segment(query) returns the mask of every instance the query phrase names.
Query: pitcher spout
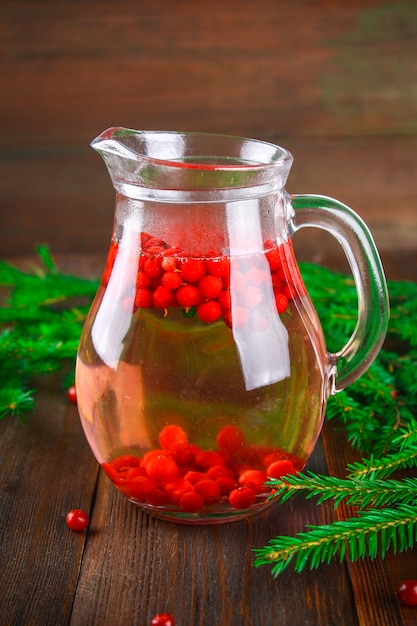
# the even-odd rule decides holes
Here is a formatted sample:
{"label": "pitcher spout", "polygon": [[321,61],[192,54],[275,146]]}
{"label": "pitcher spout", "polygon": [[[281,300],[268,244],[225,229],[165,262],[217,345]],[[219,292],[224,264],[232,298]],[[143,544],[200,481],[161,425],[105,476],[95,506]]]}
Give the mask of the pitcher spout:
{"label": "pitcher spout", "polygon": [[[226,199],[224,195],[228,193],[236,200],[282,190],[286,182],[293,159],[291,152],[267,142],[199,133],[186,132],[182,133],[163,131],[140,131],[119,127],[112,127],[102,133],[91,142],[91,147],[101,155],[106,164],[114,186],[121,193],[139,199],[149,195],[145,190],[151,190],[150,195],[157,199],[185,202],[184,200],[209,202],[215,200],[220,195],[222,201]],[[177,192],[187,192],[187,198],[171,196]],[[200,153],[202,137],[205,144],[205,153]]]}

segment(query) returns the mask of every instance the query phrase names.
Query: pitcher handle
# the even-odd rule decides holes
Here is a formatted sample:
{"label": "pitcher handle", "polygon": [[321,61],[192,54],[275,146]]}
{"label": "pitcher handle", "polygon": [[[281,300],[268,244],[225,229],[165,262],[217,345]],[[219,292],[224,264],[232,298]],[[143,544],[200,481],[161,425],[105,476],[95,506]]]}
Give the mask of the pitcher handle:
{"label": "pitcher handle", "polygon": [[347,206],[333,198],[317,195],[298,194],[290,196],[294,213],[289,225],[291,234],[305,227],[315,227],[325,230],[335,237],[342,247],[351,268],[358,296],[358,317],[356,326],[349,340],[341,350],[335,353],[329,353],[330,361],[334,366],[335,377],[331,394],[342,390],[359,378],[369,367],[379,352],[386,335],[389,317],[389,301],[387,287],[381,261],[372,236],[368,228],[359,216]]}

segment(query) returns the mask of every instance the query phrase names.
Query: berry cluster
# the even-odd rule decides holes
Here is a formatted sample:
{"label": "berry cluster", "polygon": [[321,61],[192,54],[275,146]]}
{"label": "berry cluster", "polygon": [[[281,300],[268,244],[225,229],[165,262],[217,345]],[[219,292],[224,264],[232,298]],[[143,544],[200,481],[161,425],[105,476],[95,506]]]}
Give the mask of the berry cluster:
{"label": "berry cluster", "polygon": [[[287,309],[288,303],[302,287],[296,267],[290,242],[278,246],[269,240],[264,243],[265,252],[249,256],[232,258],[226,255],[220,255],[202,258],[186,256],[181,249],[171,246],[147,233],[141,233],[141,251],[138,261],[134,302],[134,310],[150,308],[162,309],[166,315],[171,307],[182,307],[184,317],[196,316],[205,323],[212,323],[222,318],[227,325],[238,329],[247,326],[256,331],[265,329],[269,322],[269,312],[281,314]],[[104,286],[108,282],[120,244],[113,241],[103,279]],[[264,287],[269,283],[272,287],[273,298],[268,297],[272,290]]]}
{"label": "berry cluster", "polygon": [[299,460],[273,448],[250,446],[246,445],[242,432],[232,424],[227,425],[218,432],[216,439],[217,450],[204,450],[197,445],[189,443],[187,434],[182,427],[174,424],[166,425],[158,434],[159,447],[148,451],[142,458],[131,455],[118,456],[108,463],[103,463],[102,467],[112,482],[130,499],[156,507],[170,507],[188,513],[198,513],[210,505],[225,505],[237,509],[247,509],[257,502],[265,500],[270,492],[270,487],[264,484],[268,478],[278,478],[286,474],[295,473],[302,468],[303,463]]}

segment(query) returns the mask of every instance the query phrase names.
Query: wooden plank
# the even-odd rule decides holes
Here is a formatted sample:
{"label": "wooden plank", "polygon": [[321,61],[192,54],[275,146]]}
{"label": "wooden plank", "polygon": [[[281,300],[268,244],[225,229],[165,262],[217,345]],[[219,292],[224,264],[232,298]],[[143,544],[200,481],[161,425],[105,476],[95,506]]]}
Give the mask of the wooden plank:
{"label": "wooden plank", "polygon": [[[120,495],[101,474],[93,517],[85,552],[71,621],[72,625],[114,624],[115,615],[120,624],[130,623],[145,624],[158,612],[170,612],[180,626],[232,625],[253,626],[277,626],[287,622],[297,626],[356,625],[357,621],[345,565],[332,564],[328,569],[295,575],[290,569],[274,581],[268,568],[253,568],[252,547],[262,547],[272,537],[301,530],[305,523],[322,523],[332,517],[332,511],[327,505],[317,510],[311,503],[291,502],[245,521],[215,526],[188,526],[157,520],[137,509]],[[312,467],[323,469],[323,453],[319,444],[311,461]]]}
{"label": "wooden plank", "polygon": [[204,10],[191,1],[126,2],[121,4],[84,2],[25,2],[2,1],[2,19],[0,23],[1,58],[0,81],[8,90],[0,105],[1,116],[9,121],[2,131],[1,150],[43,146],[80,145],[106,127],[117,124],[134,127],[175,128],[245,134],[261,137],[272,135],[301,137],[416,134],[415,51],[417,19],[414,3],[406,0],[389,4],[381,0],[341,2],[299,0],[289,3],[264,0],[259,4],[242,0],[238,9],[232,0],[213,3]]}
{"label": "wooden plank", "polygon": [[65,390],[59,388],[59,384],[56,380],[37,394],[37,407],[24,424],[9,416],[0,421],[0,483],[1,503],[0,526],[0,622],[8,626],[35,625],[55,626],[68,623],[85,543],[85,534],[70,532],[65,523],[66,513],[75,507],[89,511],[93,501],[97,476],[97,465],[84,439],[76,408],[67,401]]}

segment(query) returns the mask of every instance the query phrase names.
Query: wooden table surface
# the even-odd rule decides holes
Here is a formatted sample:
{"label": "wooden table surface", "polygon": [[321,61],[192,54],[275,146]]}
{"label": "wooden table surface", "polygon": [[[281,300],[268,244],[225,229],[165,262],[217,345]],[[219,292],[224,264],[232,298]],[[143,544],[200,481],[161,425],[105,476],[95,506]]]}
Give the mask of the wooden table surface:
{"label": "wooden table surface", "polygon": [[[291,0],[216,0],[202,5],[191,0],[126,0],[122,2],[82,0],[2,0],[0,7],[0,118],[4,121],[0,137],[0,257],[15,258],[32,255],[35,243],[44,242],[74,271],[92,269],[90,254],[100,254],[99,267],[104,263],[113,217],[114,193],[101,159],[89,148],[89,142],[108,126],[217,132],[260,138],[287,146],[296,157],[287,187],[289,193],[324,193],[351,205],[371,226],[389,278],[417,279],[417,177],[416,173],[417,133],[417,4],[412,0]],[[350,512],[299,500],[275,507],[251,519],[222,526],[189,527],[156,520],[122,499],[99,469],[84,437],[76,410],[55,378],[35,381],[39,389],[35,411],[24,424],[9,416],[0,421],[0,626],[147,626],[154,614],[165,610],[175,616],[176,626],[401,626],[417,624],[417,611],[398,604],[395,590],[402,579],[417,576],[416,550],[374,561],[332,563],[297,575],[290,569],[274,581],[267,567],[254,569],[252,550],[279,534],[293,534],[308,524],[321,524]],[[342,475],[352,454],[341,432],[328,424],[309,463],[314,470]],[[324,236],[300,233],[299,257],[341,267],[341,257]],[[91,513],[91,523],[87,533],[73,533],[64,525],[67,511],[80,507]]]}

